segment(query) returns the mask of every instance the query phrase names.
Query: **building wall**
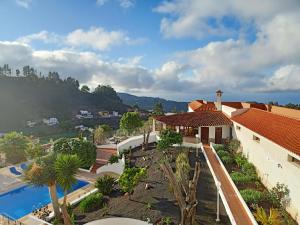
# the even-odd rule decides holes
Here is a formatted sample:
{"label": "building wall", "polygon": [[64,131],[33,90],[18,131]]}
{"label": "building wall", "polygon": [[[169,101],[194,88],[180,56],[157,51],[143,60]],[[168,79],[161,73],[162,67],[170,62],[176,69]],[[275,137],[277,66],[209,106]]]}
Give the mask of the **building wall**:
{"label": "building wall", "polygon": [[[237,138],[241,142],[243,154],[256,166],[259,175],[262,181],[266,187],[271,188],[275,186],[277,182],[286,184],[290,191],[291,204],[288,208],[288,210],[293,217],[300,223],[300,166],[288,161],[288,155],[291,155],[296,158],[300,159],[300,157],[294,154],[273,142],[239,124],[234,121],[233,137]],[[258,142],[253,140],[253,135],[257,136],[261,140]],[[239,125],[240,130],[236,129]]]}
{"label": "building wall", "polygon": [[222,112],[226,115],[230,117],[232,117],[232,113],[237,110],[237,109],[224,105],[222,105]]}

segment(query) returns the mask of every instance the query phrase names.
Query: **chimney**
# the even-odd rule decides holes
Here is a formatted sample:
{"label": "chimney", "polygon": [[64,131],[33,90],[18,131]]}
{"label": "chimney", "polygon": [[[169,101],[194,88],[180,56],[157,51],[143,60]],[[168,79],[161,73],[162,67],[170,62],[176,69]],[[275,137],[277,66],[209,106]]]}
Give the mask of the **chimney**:
{"label": "chimney", "polygon": [[272,110],[272,104],[269,103],[267,106],[267,111],[271,112]]}
{"label": "chimney", "polygon": [[222,110],[222,103],[221,99],[223,92],[221,90],[217,90],[216,92],[216,96],[217,100],[216,105],[217,110],[220,111]]}

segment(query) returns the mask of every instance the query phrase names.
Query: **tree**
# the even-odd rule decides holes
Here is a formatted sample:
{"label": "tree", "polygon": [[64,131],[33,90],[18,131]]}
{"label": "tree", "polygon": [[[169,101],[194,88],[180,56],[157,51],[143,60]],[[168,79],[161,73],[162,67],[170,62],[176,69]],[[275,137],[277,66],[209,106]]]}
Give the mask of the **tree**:
{"label": "tree", "polygon": [[86,85],[83,85],[80,90],[81,90],[81,92],[85,93],[89,93],[90,92],[90,88]]}
{"label": "tree", "polygon": [[181,145],[183,141],[182,135],[181,134],[169,129],[168,129],[161,131],[160,139],[157,146],[159,150],[165,150],[169,149],[172,145],[176,144],[180,144]]}
{"label": "tree", "polygon": [[56,175],[55,166],[56,156],[55,154],[51,154],[39,159],[31,165],[28,168],[25,172],[25,180],[29,183],[34,185],[41,186],[45,185],[48,186],[50,196],[54,211],[55,216],[59,221],[61,217],[60,213],[58,200],[56,186]]}
{"label": "tree", "polygon": [[134,189],[141,180],[142,179],[146,177],[147,173],[145,168],[131,167],[133,168],[126,168],[123,172],[119,179],[119,185],[120,185],[123,192],[127,192],[129,195],[129,200],[132,193]]}
{"label": "tree", "polygon": [[4,152],[7,162],[14,164],[19,162],[26,161],[26,152],[27,150],[30,146],[30,142],[29,138],[20,133],[15,132],[11,132],[4,135],[4,136],[0,141],[0,152]]}
{"label": "tree", "polygon": [[75,177],[76,174],[81,164],[81,162],[78,156],[76,155],[71,155],[59,154],[57,158],[55,164],[55,168],[57,179],[58,184],[63,188],[64,194],[63,203],[61,207],[63,215],[64,223],[66,225],[72,225],[71,219],[67,209],[67,194],[68,192],[77,181]]}
{"label": "tree", "polygon": [[129,134],[131,134],[137,129],[141,127],[142,127],[142,122],[138,113],[136,112],[128,112],[124,114],[123,115],[120,121],[120,128],[124,130]]}
{"label": "tree", "polygon": [[170,183],[181,212],[181,225],[189,225],[194,224],[196,212],[196,208],[198,203],[196,194],[197,192],[197,185],[200,173],[200,162],[197,160],[195,164],[194,174],[191,180],[187,171],[191,170],[187,164],[189,160],[184,156],[180,154],[176,161],[176,171],[175,174],[168,160],[164,160],[160,165]]}
{"label": "tree", "polygon": [[281,217],[279,211],[275,209],[271,208],[268,216],[266,212],[262,207],[257,207],[255,212],[254,215],[257,221],[261,223],[263,225],[281,225],[282,223]]}
{"label": "tree", "polygon": [[153,120],[154,119],[150,118],[148,120],[144,122],[142,127],[143,137],[143,141],[142,148],[143,150],[147,150],[148,148],[150,134],[152,130],[152,124]]}
{"label": "tree", "polygon": [[94,143],[99,144],[97,145],[104,144],[106,141],[106,137],[104,129],[100,126],[98,126],[94,131],[93,138],[94,136]]}
{"label": "tree", "polygon": [[40,144],[37,143],[37,144],[31,142],[29,145],[29,147],[25,150],[26,156],[30,159],[37,159],[45,155],[46,153],[45,151]]}
{"label": "tree", "polygon": [[164,111],[162,103],[158,102],[160,103],[156,103],[154,107],[153,115],[157,115],[155,116],[160,115],[164,115]]}
{"label": "tree", "polygon": [[90,166],[94,164],[96,159],[96,146],[92,143],[88,141],[81,139],[77,139],[61,138],[54,143],[54,145],[53,149],[55,153],[68,154],[76,154],[81,160],[81,167],[86,168],[90,168]]}

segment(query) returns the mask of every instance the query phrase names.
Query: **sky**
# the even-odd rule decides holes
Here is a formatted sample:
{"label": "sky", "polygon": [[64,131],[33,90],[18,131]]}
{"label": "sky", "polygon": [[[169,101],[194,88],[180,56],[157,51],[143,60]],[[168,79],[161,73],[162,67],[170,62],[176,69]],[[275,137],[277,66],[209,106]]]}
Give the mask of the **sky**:
{"label": "sky", "polygon": [[157,0],[0,0],[0,66],[7,63],[15,70],[29,64],[46,75],[50,71],[57,71],[63,77],[71,76],[94,89],[98,84],[110,85],[120,92],[125,92],[141,96],[154,96],[181,101],[200,99],[214,100],[215,90],[220,89],[224,92],[223,99],[229,101],[258,101],[262,102],[277,101],[282,104],[291,102],[300,104],[300,0],[167,0],[163,1]]}

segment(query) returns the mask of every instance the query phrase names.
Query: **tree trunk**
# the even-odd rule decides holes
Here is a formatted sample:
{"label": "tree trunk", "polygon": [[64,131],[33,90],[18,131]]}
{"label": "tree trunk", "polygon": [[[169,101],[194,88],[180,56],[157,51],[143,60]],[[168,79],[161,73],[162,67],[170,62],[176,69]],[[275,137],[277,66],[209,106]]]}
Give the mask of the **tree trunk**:
{"label": "tree trunk", "polygon": [[55,218],[58,218],[56,219],[61,220],[61,213],[59,208],[59,204],[57,194],[56,185],[57,184],[53,183],[52,184],[48,186],[50,196],[54,212]]}
{"label": "tree trunk", "polygon": [[161,164],[161,167],[169,181],[173,189],[174,194],[180,208],[181,214],[181,221],[180,225],[191,225],[195,223],[196,208],[198,203],[196,195],[197,189],[197,185],[200,173],[200,162],[196,161],[193,179],[189,181],[188,190],[183,189],[183,184],[182,184],[178,182],[175,174],[172,169],[172,168],[169,163],[169,162],[166,161]]}
{"label": "tree trunk", "polygon": [[67,193],[65,190],[64,196],[62,208],[63,217],[64,221],[64,225],[72,225],[72,222],[69,214],[67,210]]}

